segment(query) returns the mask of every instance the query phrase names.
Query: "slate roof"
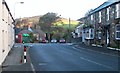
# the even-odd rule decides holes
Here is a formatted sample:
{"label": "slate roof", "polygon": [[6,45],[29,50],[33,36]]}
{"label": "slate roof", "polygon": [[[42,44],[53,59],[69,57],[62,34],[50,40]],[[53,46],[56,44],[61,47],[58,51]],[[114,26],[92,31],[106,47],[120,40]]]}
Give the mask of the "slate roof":
{"label": "slate roof", "polygon": [[96,8],[92,11],[91,12],[89,15],[90,15],[98,11],[100,11],[100,10],[105,8],[117,2],[119,2],[119,0],[109,0],[105,2],[98,7]]}
{"label": "slate roof", "polygon": [[[90,15],[101,10],[102,9],[103,9],[117,2],[120,2],[120,0],[109,0],[105,2],[96,8],[91,11],[89,15]],[[79,19],[77,20],[79,21],[83,19],[81,18]],[[84,16],[83,18],[85,18]]]}

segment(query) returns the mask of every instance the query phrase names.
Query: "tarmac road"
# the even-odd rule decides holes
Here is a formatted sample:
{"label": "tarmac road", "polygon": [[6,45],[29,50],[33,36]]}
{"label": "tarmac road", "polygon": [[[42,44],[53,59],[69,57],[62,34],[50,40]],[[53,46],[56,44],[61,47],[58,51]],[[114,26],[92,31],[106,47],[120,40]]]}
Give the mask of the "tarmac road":
{"label": "tarmac road", "polygon": [[45,44],[36,44],[32,45],[30,49],[29,48],[29,53],[31,61],[32,67],[35,72],[40,71],[118,71],[118,65],[119,59],[118,61],[118,56],[108,55],[109,54],[99,53],[94,51],[86,50],[82,48],[79,48],[79,49],[72,46],[66,44],[54,43],[49,43]]}

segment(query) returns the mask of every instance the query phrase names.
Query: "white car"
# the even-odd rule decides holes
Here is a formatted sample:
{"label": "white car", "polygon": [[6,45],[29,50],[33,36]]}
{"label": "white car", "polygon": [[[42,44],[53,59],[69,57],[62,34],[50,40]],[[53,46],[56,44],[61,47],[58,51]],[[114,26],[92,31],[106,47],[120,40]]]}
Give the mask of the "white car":
{"label": "white car", "polygon": [[56,39],[52,39],[51,42],[52,43],[56,43],[58,41]]}

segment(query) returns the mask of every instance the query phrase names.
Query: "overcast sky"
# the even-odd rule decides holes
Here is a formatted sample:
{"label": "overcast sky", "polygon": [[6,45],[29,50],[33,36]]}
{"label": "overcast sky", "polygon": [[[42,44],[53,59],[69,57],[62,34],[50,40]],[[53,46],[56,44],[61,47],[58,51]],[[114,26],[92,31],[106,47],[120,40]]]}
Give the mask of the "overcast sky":
{"label": "overcast sky", "polygon": [[[93,9],[97,7],[107,0],[5,0],[7,3],[9,7],[11,12],[13,15],[14,17],[14,11],[15,13],[15,18],[25,17],[29,17],[33,16],[47,14],[45,13],[50,12],[59,13],[57,14],[62,16],[61,17],[67,18],[71,17],[70,18],[75,20],[80,18],[83,17],[88,10]],[[22,2],[20,1],[24,1],[24,4],[21,4],[17,2]]]}

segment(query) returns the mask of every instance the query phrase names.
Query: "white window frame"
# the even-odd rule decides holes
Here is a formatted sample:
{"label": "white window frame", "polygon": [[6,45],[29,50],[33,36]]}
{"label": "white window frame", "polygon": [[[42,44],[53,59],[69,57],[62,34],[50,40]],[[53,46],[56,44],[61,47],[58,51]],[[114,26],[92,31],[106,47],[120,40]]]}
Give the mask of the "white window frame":
{"label": "white window frame", "polygon": [[[85,38],[88,39],[94,39],[94,30],[93,28],[88,28],[90,29],[86,29],[85,32]],[[90,36],[93,35],[92,37]],[[91,32],[92,30],[93,32]]]}
{"label": "white window frame", "polygon": [[110,12],[110,7],[108,7],[107,10],[107,21],[110,19],[109,14],[110,14],[109,10]]}
{"label": "white window frame", "polygon": [[120,9],[119,8],[119,4],[116,4],[116,18],[119,18],[120,17],[119,14]]}
{"label": "white window frame", "polygon": [[98,31],[98,39],[101,39],[102,33],[101,31]]}
{"label": "white window frame", "polygon": [[115,38],[116,40],[120,40],[120,38],[117,37],[117,33],[120,33],[120,30],[117,30],[117,26],[120,26],[120,24],[117,24],[115,27]]}
{"label": "white window frame", "polygon": [[101,23],[101,11],[99,11],[99,23]]}
{"label": "white window frame", "polygon": [[93,15],[91,15],[91,19],[93,22]]}
{"label": "white window frame", "polygon": [[[92,29],[89,29],[90,34],[89,35],[90,39],[94,39],[94,29],[90,28]],[[92,34],[92,38],[91,36]]]}
{"label": "white window frame", "polygon": [[93,15],[90,16],[91,20],[91,24],[93,24]]}

